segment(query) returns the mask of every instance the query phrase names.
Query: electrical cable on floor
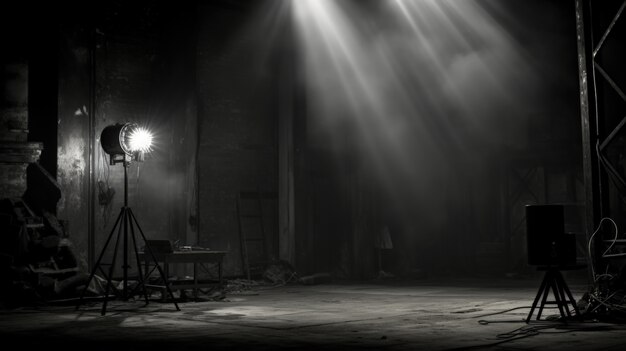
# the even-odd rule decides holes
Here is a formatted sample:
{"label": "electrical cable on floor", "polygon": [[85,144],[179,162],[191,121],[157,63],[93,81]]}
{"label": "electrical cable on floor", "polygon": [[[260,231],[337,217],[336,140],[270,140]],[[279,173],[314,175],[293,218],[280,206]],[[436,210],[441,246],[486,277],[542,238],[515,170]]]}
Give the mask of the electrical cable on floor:
{"label": "electrical cable on floor", "polygon": [[[501,333],[496,335],[497,338],[502,340],[491,343],[448,349],[449,350],[457,350],[480,349],[496,346],[505,343],[542,334],[565,334],[574,332],[589,331],[605,331],[614,329],[610,326],[606,325],[594,325],[586,327],[581,327],[580,324],[564,325],[560,323],[543,323],[523,326],[515,329],[509,332]],[[550,331],[546,331],[550,329],[562,329],[564,330]],[[581,322],[584,324],[588,324],[590,322]]]}
{"label": "electrical cable on floor", "polygon": [[495,321],[483,320],[479,320],[478,323],[482,325],[495,324],[513,323],[517,323],[524,322],[524,319],[520,319],[516,320],[501,320]]}
{"label": "electrical cable on floor", "polygon": [[[497,334],[496,338],[501,340],[490,343],[452,349],[450,350],[464,349],[462,350],[473,349],[481,349],[495,346],[521,339],[542,334],[563,334],[582,331],[597,331],[610,330],[614,327],[607,325],[597,325],[598,321],[581,321],[570,324],[562,324],[559,318],[555,318],[551,321],[534,321],[530,324],[525,325],[508,332]],[[616,293],[614,293],[604,299],[600,299],[592,294],[590,294],[590,299],[596,300],[600,306],[604,306],[616,309],[616,307],[624,307],[622,306],[615,306],[608,302]],[[505,323],[521,323],[525,320],[489,320],[481,319],[477,322],[482,325]],[[498,315],[521,309],[530,308],[529,306],[521,306],[491,313],[476,316],[472,318],[482,318],[488,316]],[[548,331],[552,329],[557,329],[554,331]],[[569,311],[573,314],[575,311]]]}
{"label": "electrical cable on floor", "polygon": [[[500,311],[488,314],[478,315],[480,316],[475,316],[472,318],[479,318],[507,313],[508,312],[520,309],[529,309],[533,307],[529,306],[520,306],[522,307],[518,307]],[[516,322],[525,321],[525,317],[524,319],[518,320],[495,321],[486,320],[479,320],[478,323],[482,325],[485,325],[497,323],[511,323]],[[576,313],[574,310],[570,310],[570,314],[572,315]],[[558,320],[558,317],[553,320]]]}
{"label": "electrical cable on floor", "polygon": [[[496,335],[496,338],[503,340],[487,344],[484,344],[460,348],[461,349],[478,349],[500,345],[500,344],[532,336],[539,335],[542,331],[542,330],[555,328],[558,325],[553,322],[543,322],[539,324],[526,325],[515,329],[509,332],[501,333]],[[514,320],[487,320],[481,319],[477,321],[481,325],[509,323],[523,323],[526,319]],[[491,316],[504,314],[512,311],[531,308],[531,306],[520,306],[492,313],[475,316],[473,318],[481,318]],[[578,330],[568,330],[560,333],[565,333]],[[558,321],[558,318],[553,321]]]}
{"label": "electrical cable on floor", "polygon": [[517,307],[509,309],[496,312],[492,313],[475,316],[472,318],[479,318],[496,315],[502,314],[516,310],[521,309],[529,309],[532,307],[530,306],[520,306],[522,307]]}
{"label": "electrical cable on floor", "polygon": [[[600,258],[612,258],[626,256],[626,253],[619,252],[615,253],[610,253],[615,246],[619,239],[619,230],[615,221],[608,217],[603,217],[600,221],[597,227],[588,240],[587,247],[593,283],[593,287],[591,291],[585,294],[587,303],[587,314],[610,314],[615,316],[615,311],[622,314],[626,313],[626,302],[623,296],[623,289],[616,280],[621,277],[621,274],[614,274],[609,272],[610,265],[607,262],[604,272],[596,272],[595,261],[592,248],[596,235],[601,231],[603,223],[607,221],[611,222],[613,229],[613,238],[605,241],[610,242],[602,253]],[[601,306],[606,309],[604,311],[600,310]]]}
{"label": "electrical cable on floor", "polygon": [[[597,280],[595,270],[593,257],[591,248],[595,235],[599,232],[602,227],[603,222],[606,220],[610,221],[613,225],[614,230],[615,234],[615,239],[617,239],[618,233],[618,228],[616,223],[612,219],[608,217],[603,217],[600,221],[596,229],[593,233],[589,238],[587,247],[588,251],[588,254],[592,276],[594,279],[594,284]],[[607,253],[611,246],[605,251],[603,255]]]}

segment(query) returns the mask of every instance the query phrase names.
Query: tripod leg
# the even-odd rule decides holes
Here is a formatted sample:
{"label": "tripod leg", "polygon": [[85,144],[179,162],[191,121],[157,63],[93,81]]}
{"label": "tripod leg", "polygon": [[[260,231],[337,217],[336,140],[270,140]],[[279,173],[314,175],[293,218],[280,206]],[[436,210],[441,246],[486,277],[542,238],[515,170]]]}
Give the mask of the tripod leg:
{"label": "tripod leg", "polygon": [[559,276],[558,278],[561,282],[562,288],[565,293],[566,293],[569,300],[573,307],[576,316],[580,318],[581,317],[579,309],[578,309],[576,301],[573,296],[571,292],[562,275],[559,272]]}
{"label": "tripod leg", "polygon": [[546,273],[545,277],[546,283],[543,290],[543,296],[541,299],[541,305],[539,305],[539,309],[537,312],[537,319],[538,321],[541,317],[541,313],[543,312],[543,308],[546,304],[546,300],[548,299],[548,295],[550,292],[550,279],[551,279],[550,275],[550,271],[546,271]]}
{"label": "tripod leg", "polygon": [[145,279],[148,278],[143,276],[141,260],[140,261],[137,245],[133,223],[133,221],[130,222],[131,238],[132,238],[134,251],[137,264],[138,276],[139,284],[131,293],[133,296],[135,291],[139,286],[141,286],[146,305],[150,302],[149,301],[145,284]]}
{"label": "tripod leg", "polygon": [[529,323],[530,319],[531,319],[538,302],[542,295],[542,293],[546,287],[547,277],[545,274],[540,285],[540,287],[535,298],[533,302],[529,313],[526,319],[526,323]]}
{"label": "tripod leg", "polygon": [[561,274],[558,270],[555,273],[555,285],[557,288],[560,298],[560,303],[562,304],[564,312],[566,313],[567,317],[571,317],[570,309],[568,307],[569,302],[566,298],[564,288],[564,280],[561,279]]}
{"label": "tripod leg", "polygon": [[97,270],[100,267],[101,261],[112,238],[115,232],[115,230],[118,225],[124,214],[124,210],[122,209],[119,214],[113,227],[95,264],[90,275],[88,280],[84,288],[81,293],[78,304],[77,303],[76,309],[77,311],[82,303],[85,293],[94,277]]}
{"label": "tripod leg", "polygon": [[564,310],[564,307],[563,302],[561,299],[559,290],[558,285],[556,279],[556,275],[554,271],[553,270],[550,285],[552,291],[555,298],[555,304],[556,304],[559,311],[561,317],[564,322],[566,323],[566,314]]}
{"label": "tripod leg", "polygon": [[[150,256],[154,262],[156,267],[159,272],[167,290],[176,308],[176,310],[181,311],[177,303],[174,298],[172,291],[168,283],[168,280],[158,262],[154,254],[149,245],[146,245],[146,248]],[[137,220],[132,212],[130,208],[128,208],[128,212],[132,221],[134,221],[141,236],[144,241],[148,241],[147,240]]]}
{"label": "tripod leg", "polygon": [[107,278],[107,282],[105,290],[103,306],[102,305],[101,315],[106,315],[106,309],[108,301],[108,297],[111,286],[112,277],[114,272],[115,265],[117,257],[117,253],[119,245],[120,238],[122,231],[122,226],[126,224],[124,223],[127,219],[127,213],[125,209],[122,210],[123,213],[122,224],[123,225],[118,227],[118,232],[114,250],[113,257],[111,265],[109,269],[109,274]]}

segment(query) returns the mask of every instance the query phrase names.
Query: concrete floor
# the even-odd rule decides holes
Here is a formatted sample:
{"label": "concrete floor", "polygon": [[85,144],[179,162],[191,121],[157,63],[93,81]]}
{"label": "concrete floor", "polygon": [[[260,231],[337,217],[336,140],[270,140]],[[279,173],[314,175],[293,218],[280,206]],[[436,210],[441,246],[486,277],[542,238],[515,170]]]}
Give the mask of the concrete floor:
{"label": "concrete floor", "polygon": [[[112,301],[105,317],[100,316],[101,302],[89,302],[77,312],[72,304],[0,311],[0,338],[6,346],[8,341],[17,341],[22,348],[59,346],[64,349],[105,350],[143,350],[147,349],[184,350],[261,349],[314,349],[431,350],[458,349],[523,350],[624,350],[626,346],[626,325],[602,323],[591,321],[570,323],[566,326],[559,322],[534,322],[528,325],[522,321],[530,309],[523,308],[500,314],[491,314],[518,307],[530,306],[540,282],[540,276],[527,279],[467,279],[392,281],[387,280],[364,283],[338,283],[315,285],[256,286],[227,293],[224,299],[215,301],[201,295],[199,301],[180,302],[181,312],[175,311],[173,304],[154,301],[146,306],[139,302]],[[571,281],[566,277],[577,300],[588,289],[585,281]],[[553,315],[555,310],[548,310],[548,316]]]}

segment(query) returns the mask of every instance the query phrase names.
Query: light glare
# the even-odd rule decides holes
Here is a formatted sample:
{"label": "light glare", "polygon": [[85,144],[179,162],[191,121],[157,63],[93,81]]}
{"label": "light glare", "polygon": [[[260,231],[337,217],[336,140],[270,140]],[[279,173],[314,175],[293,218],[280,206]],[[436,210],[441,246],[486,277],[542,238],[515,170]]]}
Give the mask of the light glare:
{"label": "light glare", "polygon": [[153,135],[148,130],[144,128],[138,127],[132,131],[129,137],[129,144],[131,151],[135,152],[139,151],[145,153],[151,151]]}

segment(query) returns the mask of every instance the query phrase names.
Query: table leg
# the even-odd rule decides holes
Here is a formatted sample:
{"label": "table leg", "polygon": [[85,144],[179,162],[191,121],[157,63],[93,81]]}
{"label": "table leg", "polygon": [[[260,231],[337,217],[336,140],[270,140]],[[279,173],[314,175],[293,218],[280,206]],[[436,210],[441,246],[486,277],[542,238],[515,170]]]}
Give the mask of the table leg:
{"label": "table leg", "polygon": [[220,259],[217,264],[218,266],[218,283],[220,288],[222,288],[223,283],[222,280],[222,260]]}
{"label": "table leg", "polygon": [[169,283],[169,263],[167,262],[167,258],[164,258],[163,262],[164,280],[164,287],[162,290],[162,300],[165,301],[167,300],[167,287]]}
{"label": "table leg", "polygon": [[197,268],[197,262],[194,262],[193,264],[193,268],[194,286],[193,290],[194,294],[194,299],[197,300],[198,296],[198,287]]}

